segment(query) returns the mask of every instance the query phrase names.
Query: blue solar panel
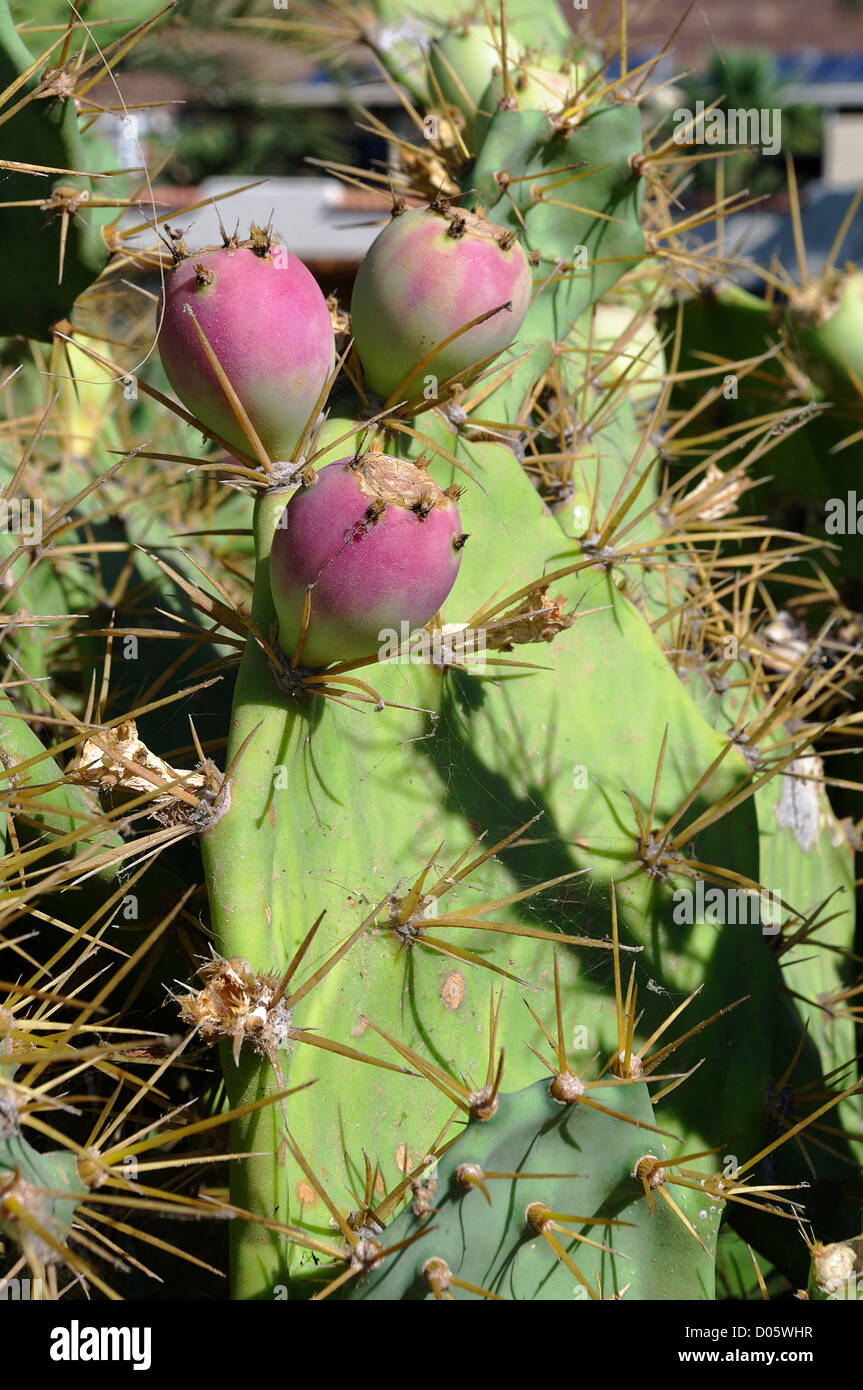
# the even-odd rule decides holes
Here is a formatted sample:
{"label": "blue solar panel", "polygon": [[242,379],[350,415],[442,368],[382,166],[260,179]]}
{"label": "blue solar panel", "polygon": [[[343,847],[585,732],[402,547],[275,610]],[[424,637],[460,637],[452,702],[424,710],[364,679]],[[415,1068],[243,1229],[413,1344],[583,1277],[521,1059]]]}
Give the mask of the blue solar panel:
{"label": "blue solar panel", "polygon": [[809,51],[780,58],[778,66],[782,75],[794,81],[812,84],[834,84],[863,82],[863,53],[857,53],[837,55],[822,54]]}
{"label": "blue solar panel", "polygon": [[[657,48],[633,49],[629,50],[627,67],[629,71],[654,58],[660,58],[652,70],[648,83],[667,79],[672,76],[675,69],[672,54],[666,53],[659,57],[661,49]],[[616,80],[620,75],[620,60],[616,58],[604,68],[606,79],[610,82]]]}
{"label": "blue solar panel", "polygon": [[[825,85],[863,83],[863,53],[825,54],[808,48],[789,55],[777,55],[777,65],[780,77],[796,83]],[[628,65],[630,70],[658,55],[659,48],[630,50]],[[665,54],[654,70],[653,80],[666,80],[675,69],[673,56]],[[609,81],[614,81],[620,74],[620,61],[616,59],[605,69]]]}

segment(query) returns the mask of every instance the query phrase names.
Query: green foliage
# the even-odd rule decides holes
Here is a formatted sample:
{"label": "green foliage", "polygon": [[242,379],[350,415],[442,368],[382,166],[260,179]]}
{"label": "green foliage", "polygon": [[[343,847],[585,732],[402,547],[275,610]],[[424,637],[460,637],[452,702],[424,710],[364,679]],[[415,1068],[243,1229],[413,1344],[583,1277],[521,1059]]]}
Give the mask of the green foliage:
{"label": "green foliage", "polygon": [[[766,111],[770,113],[771,123],[781,119],[781,156],[766,160],[745,141],[729,142],[725,174],[727,193],[736,193],[745,188],[752,197],[775,192],[784,186],[783,158],[789,153],[797,162],[818,158],[821,147],[821,109],[814,105],[788,102],[785,92],[789,79],[780,76],[776,55],[770,49],[727,49],[713,51],[705,71],[684,75],[677,84],[685,97],[678,105],[694,112],[697,100],[703,102],[705,109],[718,102],[718,110]],[[714,184],[714,172],[710,164],[693,166],[694,187],[710,192]],[[670,123],[663,132],[666,137],[674,132]],[[695,142],[699,143],[700,132],[696,127]]]}
{"label": "green foliage", "polygon": [[[393,187],[475,209],[515,234],[530,257],[534,300],[514,344],[496,358],[376,420],[355,353],[333,387],[327,420],[310,419],[291,481],[255,447],[231,457],[171,400],[163,372],[145,359],[152,341],[146,288],[183,249],[140,252],[65,305],[73,320],[46,349],[7,340],[2,500],[40,494],[47,529],[37,540],[0,528],[0,620],[4,625],[0,720],[1,932],[21,960],[0,1015],[0,1222],[5,1256],[53,1276],[63,1262],[104,1293],[97,1250],[78,1251],[73,1223],[131,1187],[124,1162],[166,1143],[172,1157],[218,1163],[231,1195],[168,1193],[183,1215],[230,1217],[232,1297],[603,1299],[757,1298],[804,1286],[824,1240],[845,1246],[858,1218],[850,1180],[860,1160],[851,825],[838,819],[828,793],[833,743],[856,732],[846,696],[860,683],[851,638],[826,661],[827,636],[769,640],[780,594],[799,612],[845,620],[789,509],[802,465],[813,514],[843,466],[819,446],[839,429],[807,375],[793,316],[729,285],[698,292],[713,264],[680,251],[661,160],[651,170],[639,103],[593,77],[553,115],[502,105],[473,160],[458,120],[402,149]],[[423,651],[312,673],[281,658],[269,580],[271,538],[297,476],[370,447],[422,463],[439,486],[455,489],[467,541],[457,582],[424,639],[456,631],[481,637],[481,662]],[[319,6],[320,43],[360,39],[390,62],[447,22],[447,12],[383,0],[374,11]],[[176,176],[276,159],[277,110],[229,145],[217,124],[186,129]],[[592,64],[557,8],[510,4],[512,32],[554,58]],[[34,1078],[82,1069],[97,1103],[52,1119],[50,1153],[29,1142],[44,1100]],[[619,364],[651,333],[656,303],[673,387],[644,396]],[[735,71],[734,104],[770,105],[772,70],[757,57]],[[110,920],[131,876],[141,904],[134,924]],[[163,1215],[147,1174],[135,1208],[143,1221]],[[219,1043],[224,1086],[207,1080],[204,1048]],[[622,338],[593,338],[610,304]],[[223,1124],[232,1134],[202,1154],[198,1139]],[[692,911],[705,889],[716,894],[723,912]],[[755,913],[764,892],[780,904],[776,921]],[[103,756],[82,775],[79,754],[94,743]],[[106,157],[94,131],[81,168]],[[809,1293],[833,1296],[819,1265]],[[211,16],[257,18],[237,5]],[[855,574],[851,538],[840,562]]]}

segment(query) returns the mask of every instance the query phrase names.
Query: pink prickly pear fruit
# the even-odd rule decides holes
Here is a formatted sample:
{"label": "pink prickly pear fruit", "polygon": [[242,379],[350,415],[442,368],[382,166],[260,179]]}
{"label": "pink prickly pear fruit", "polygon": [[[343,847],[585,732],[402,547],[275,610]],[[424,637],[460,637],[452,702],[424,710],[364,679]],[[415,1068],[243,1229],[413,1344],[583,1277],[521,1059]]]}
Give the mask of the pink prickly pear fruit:
{"label": "pink prickly pear fruit", "polygon": [[159,354],[169,382],[183,404],[208,428],[245,453],[253,452],[204,349],[186,305],[190,307],[272,461],[289,461],[335,363],[335,341],[327,302],[312,275],[298,258],[255,230],[249,243],[228,245],[194,254],[167,271],[160,309]]}
{"label": "pink prickly pear fruit", "polygon": [[302,632],[306,599],[310,593],[309,619],[298,665],[314,671],[332,663],[374,656],[392,633],[400,634],[403,622],[412,630],[422,627],[438,612],[457,578],[464,541],[457,505],[458,489],[442,490],[421,467],[376,451],[325,465],[313,485],[300,487],[288,503],[275,529],[270,558],[271,591],[279,625],[279,643],[285,654],[293,658]]}
{"label": "pink prickly pear fruit", "polygon": [[[463,377],[479,363],[502,352],[516,338],[529,306],[532,287],[532,270],[515,234],[440,199],[427,208],[399,212],[377,237],[360,265],[352,296],[351,317],[355,343],[369,389],[386,401],[431,399],[449,378]],[[476,318],[498,309],[492,316],[470,328],[441,348],[443,341]]]}

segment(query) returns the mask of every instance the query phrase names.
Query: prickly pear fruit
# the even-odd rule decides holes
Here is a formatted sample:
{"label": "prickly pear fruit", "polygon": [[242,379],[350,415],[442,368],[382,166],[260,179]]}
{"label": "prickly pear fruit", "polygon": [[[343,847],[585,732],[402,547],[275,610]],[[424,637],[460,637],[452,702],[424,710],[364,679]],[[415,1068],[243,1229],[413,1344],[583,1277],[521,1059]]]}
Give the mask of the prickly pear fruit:
{"label": "prickly pear fruit", "polygon": [[587,441],[573,441],[572,457],[568,462],[568,478],[560,482],[557,499],[551,503],[551,508],[557,517],[566,535],[572,539],[581,539],[588,531],[601,463],[596,445]]}
{"label": "prickly pear fruit", "polygon": [[[428,57],[431,72],[429,84],[433,107],[438,104],[438,92],[447,105],[461,111],[469,138],[477,108],[495,71],[502,71],[502,40],[499,28],[491,29],[484,23],[464,23],[451,28],[430,46]],[[506,57],[508,65],[518,62],[523,52],[521,45],[509,35],[507,41]]]}
{"label": "prickly pear fruit", "polygon": [[[360,266],[353,291],[351,316],[355,342],[369,388],[383,399],[415,401],[428,395],[428,376],[434,376],[433,394],[450,379],[460,376],[507,348],[517,335],[529,307],[532,285],[531,269],[515,234],[439,199],[428,208],[400,212],[379,234]],[[444,347],[445,340],[485,313],[492,316],[462,332]]]}
{"label": "prickly pear fruit", "polygon": [[[565,63],[558,68],[527,62],[516,65],[510,75],[511,97],[514,108],[521,110],[533,110],[552,111],[560,109],[585,81],[586,73],[580,65],[573,63]],[[506,87],[502,73],[492,73],[487,91],[491,98],[490,109],[494,109],[498,102],[507,99]]]}
{"label": "prickly pear fruit", "polygon": [[861,323],[863,316],[863,272],[844,275],[834,272],[794,295],[788,316],[787,330],[793,349],[798,351],[812,380],[834,399],[859,401],[863,386],[863,361]]}
{"label": "prickly pear fruit", "polygon": [[420,629],[439,609],[456,581],[464,540],[454,490],[442,491],[421,467],[376,451],[326,465],[317,475],[316,483],[303,486],[292,497],[276,525],[270,559],[271,592],[279,624],[279,645],[288,656],[294,657],[303,631],[306,598],[310,595],[308,623],[297,661],[309,670],[377,654],[388,632],[399,635],[402,622]]}
{"label": "prickly pear fruit", "polygon": [[160,355],[165,372],[177,396],[204,425],[247,454],[252,448],[209,360],[187,307],[191,309],[271,460],[290,460],[335,362],[335,342],[327,303],[312,275],[298,258],[253,231],[251,242],[206,250],[184,259],[167,272],[160,307]]}
{"label": "prickly pear fruit", "polygon": [[587,70],[579,64],[567,63],[558,68],[526,62],[509,69],[505,80],[502,70],[493,73],[479,101],[472,128],[475,152],[479,153],[493,117],[500,107],[521,111],[534,110],[549,113],[558,112],[565,108],[586,81]]}
{"label": "prickly pear fruit", "polygon": [[631,400],[638,406],[651,406],[659,394],[666,372],[666,360],[661,338],[652,317],[646,313],[634,312],[622,304],[597,304],[594,308],[592,338],[592,364],[595,368],[613,351],[615,357],[597,372],[599,385],[611,388],[624,379]]}
{"label": "prickly pear fruit", "polygon": [[669,274],[660,259],[654,256],[647,256],[629,271],[613,286],[603,294],[603,304],[619,304],[629,306],[633,312],[640,308],[661,309],[674,308],[676,301],[670,286]]}

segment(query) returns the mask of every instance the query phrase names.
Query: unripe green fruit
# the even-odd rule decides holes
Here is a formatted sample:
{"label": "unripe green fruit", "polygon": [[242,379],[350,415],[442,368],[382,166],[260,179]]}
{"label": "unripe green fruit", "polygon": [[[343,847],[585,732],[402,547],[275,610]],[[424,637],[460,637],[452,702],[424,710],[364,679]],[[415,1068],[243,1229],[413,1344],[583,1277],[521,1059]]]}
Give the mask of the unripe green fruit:
{"label": "unripe green fruit", "polygon": [[609,391],[619,383],[635,405],[642,408],[650,407],[658,395],[668,368],[660,335],[652,316],[621,304],[602,303],[595,306],[592,316],[578,325],[570,334],[568,341],[573,361],[583,373],[588,370],[588,349],[590,373],[601,390]]}
{"label": "unripe green fruit", "polygon": [[368,387],[385,401],[415,401],[434,398],[447,381],[470,373],[471,369],[502,352],[516,337],[529,307],[532,289],[532,271],[515,234],[440,200],[426,209],[413,209],[396,215],[372,245],[357,273],[351,305],[352,329]]}
{"label": "unripe green fruit", "polygon": [[[428,56],[431,73],[429,84],[432,106],[439,104],[438,91],[446,104],[458,110],[464,118],[469,144],[472,140],[476,112],[494,72],[502,69],[502,37],[499,29],[490,30],[485,23],[459,25],[451,29],[431,45]],[[505,58],[510,66],[516,64],[523,54],[522,46],[509,35]]]}
{"label": "unripe green fruit", "polygon": [[863,273],[856,271],[846,276],[834,275],[802,292],[788,310],[787,331],[793,350],[800,355],[812,380],[832,398],[859,402],[863,397]]}
{"label": "unripe green fruit", "polygon": [[514,110],[524,111],[533,110],[545,112],[550,115],[566,108],[586,79],[586,70],[581,64],[567,63],[558,68],[528,62],[510,69],[508,84],[500,71],[492,76],[482,96],[474,123],[474,144],[477,155],[481,149],[492,120],[498,109],[505,105]]}

